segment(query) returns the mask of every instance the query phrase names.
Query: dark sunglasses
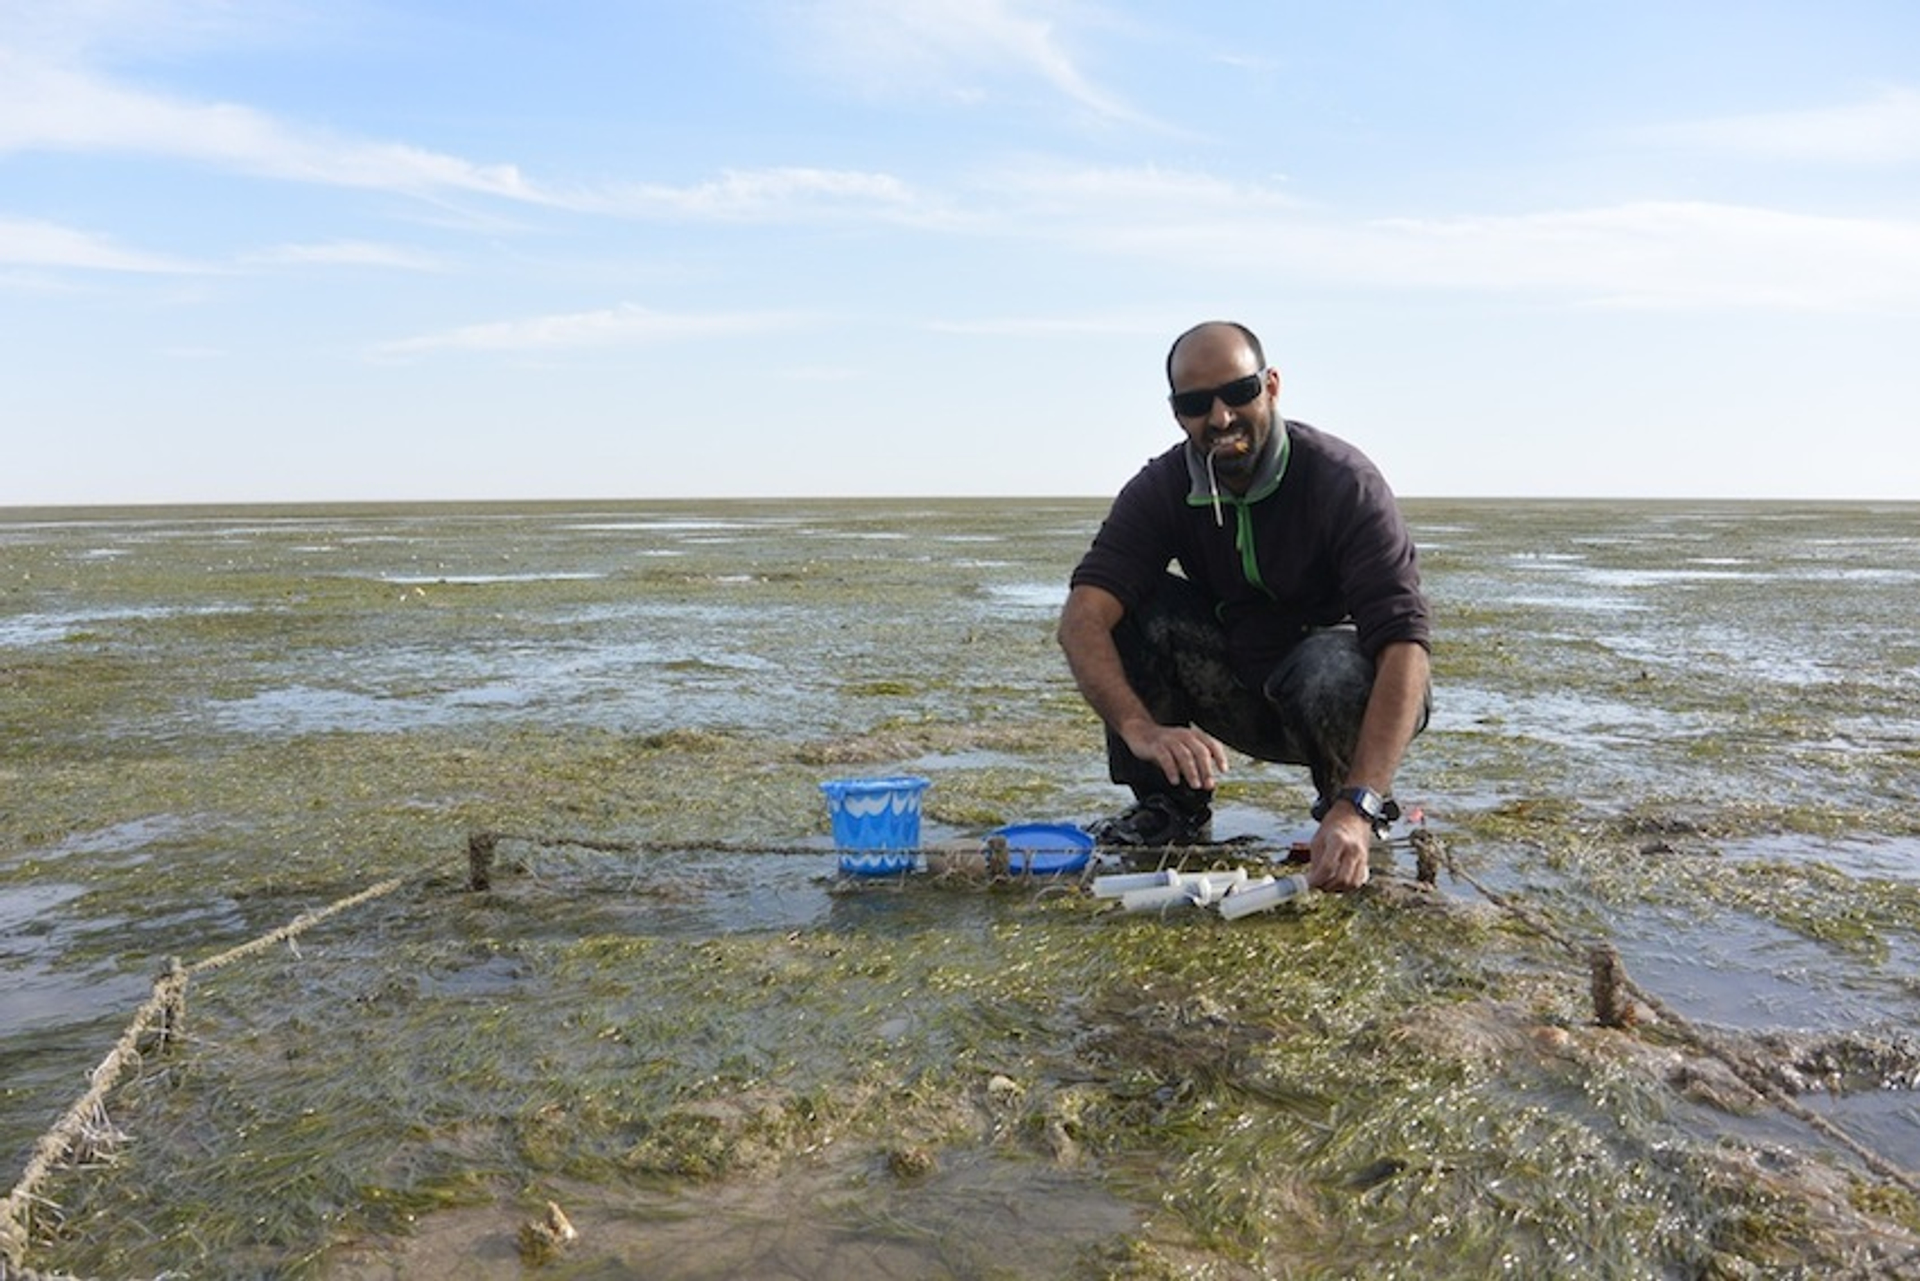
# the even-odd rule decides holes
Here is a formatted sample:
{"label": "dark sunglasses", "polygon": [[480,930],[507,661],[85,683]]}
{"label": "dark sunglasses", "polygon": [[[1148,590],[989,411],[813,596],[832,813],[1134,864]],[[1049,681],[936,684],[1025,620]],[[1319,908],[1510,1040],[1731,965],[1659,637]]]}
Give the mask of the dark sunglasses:
{"label": "dark sunglasses", "polygon": [[1264,370],[1210,389],[1174,392],[1169,395],[1169,403],[1176,414],[1183,417],[1200,417],[1209,413],[1216,397],[1232,409],[1248,404],[1261,394],[1265,381]]}

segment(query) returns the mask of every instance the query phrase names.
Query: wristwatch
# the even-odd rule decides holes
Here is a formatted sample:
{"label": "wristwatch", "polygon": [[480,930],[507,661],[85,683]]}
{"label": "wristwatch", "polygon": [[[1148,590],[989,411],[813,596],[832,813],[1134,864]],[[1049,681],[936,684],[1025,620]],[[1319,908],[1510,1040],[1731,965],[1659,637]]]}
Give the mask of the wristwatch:
{"label": "wristwatch", "polygon": [[1395,802],[1364,786],[1355,786],[1341,790],[1329,801],[1314,807],[1314,818],[1323,818],[1333,802],[1344,801],[1351,805],[1371,826],[1377,832],[1384,832],[1399,815],[1399,807]]}

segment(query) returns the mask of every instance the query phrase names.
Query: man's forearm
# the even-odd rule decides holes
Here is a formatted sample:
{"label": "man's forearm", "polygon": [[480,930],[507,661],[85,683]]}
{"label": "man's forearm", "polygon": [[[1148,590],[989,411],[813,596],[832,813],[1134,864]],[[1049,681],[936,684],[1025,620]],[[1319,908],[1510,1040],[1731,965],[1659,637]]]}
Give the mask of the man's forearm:
{"label": "man's forearm", "polygon": [[1084,699],[1105,724],[1124,736],[1129,727],[1152,719],[1150,713],[1130,683],[1112,636],[1112,627],[1098,601],[1071,600],[1061,619],[1057,635],[1070,671]]}
{"label": "man's forearm", "polygon": [[1345,784],[1367,787],[1387,795],[1409,742],[1417,731],[1428,700],[1431,664],[1426,648],[1412,641],[1388,644],[1377,654],[1375,678]]}

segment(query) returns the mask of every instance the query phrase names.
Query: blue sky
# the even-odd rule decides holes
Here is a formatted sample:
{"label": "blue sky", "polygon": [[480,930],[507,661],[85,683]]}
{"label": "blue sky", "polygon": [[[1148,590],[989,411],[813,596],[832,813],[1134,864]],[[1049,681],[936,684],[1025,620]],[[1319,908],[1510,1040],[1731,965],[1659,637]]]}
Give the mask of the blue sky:
{"label": "blue sky", "polygon": [[1170,337],[1200,318],[1235,317],[1260,331],[1283,378],[1283,409],[1366,448],[1404,496],[1920,497],[1920,6],[1905,0],[1159,4],[1136,0],[660,0],[390,4],[361,0],[0,0],[0,505],[230,501],[881,495],[1107,495],[1175,437],[1160,366]]}

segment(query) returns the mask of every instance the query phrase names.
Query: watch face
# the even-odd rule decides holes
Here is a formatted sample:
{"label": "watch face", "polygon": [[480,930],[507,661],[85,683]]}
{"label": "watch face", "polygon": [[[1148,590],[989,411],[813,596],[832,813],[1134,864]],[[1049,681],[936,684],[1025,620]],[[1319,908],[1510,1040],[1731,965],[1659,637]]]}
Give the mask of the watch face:
{"label": "watch face", "polygon": [[1382,816],[1382,807],[1379,798],[1371,790],[1363,788],[1353,788],[1344,794],[1351,804],[1365,817],[1371,821],[1378,821]]}

